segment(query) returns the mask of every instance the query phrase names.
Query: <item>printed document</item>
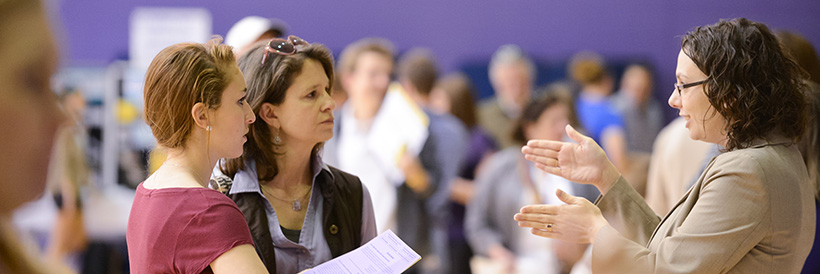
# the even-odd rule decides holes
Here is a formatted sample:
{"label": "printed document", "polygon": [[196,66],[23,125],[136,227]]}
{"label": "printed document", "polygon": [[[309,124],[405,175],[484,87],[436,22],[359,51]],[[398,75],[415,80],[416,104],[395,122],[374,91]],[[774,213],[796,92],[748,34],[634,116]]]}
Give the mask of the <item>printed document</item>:
{"label": "printed document", "polygon": [[398,274],[403,272],[421,259],[421,256],[412,249],[390,230],[387,230],[364,245],[348,253],[313,268],[302,273],[305,274]]}

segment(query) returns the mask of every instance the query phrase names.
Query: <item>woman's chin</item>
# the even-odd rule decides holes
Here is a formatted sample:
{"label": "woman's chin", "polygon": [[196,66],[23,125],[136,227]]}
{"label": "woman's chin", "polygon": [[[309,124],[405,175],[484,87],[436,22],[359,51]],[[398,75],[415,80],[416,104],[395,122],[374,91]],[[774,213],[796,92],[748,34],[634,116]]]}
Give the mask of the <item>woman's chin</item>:
{"label": "woman's chin", "polygon": [[238,158],[242,156],[242,151],[238,151],[240,152],[236,152],[232,153],[224,158],[228,159],[234,159]]}

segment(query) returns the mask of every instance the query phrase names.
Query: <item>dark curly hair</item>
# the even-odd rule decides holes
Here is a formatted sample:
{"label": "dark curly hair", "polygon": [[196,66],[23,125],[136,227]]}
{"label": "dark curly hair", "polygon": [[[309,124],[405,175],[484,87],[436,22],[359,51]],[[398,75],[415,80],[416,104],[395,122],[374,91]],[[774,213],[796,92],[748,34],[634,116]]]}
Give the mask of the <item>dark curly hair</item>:
{"label": "dark curly hair", "polygon": [[741,18],[726,21],[722,20],[715,24],[699,27],[683,36],[681,45],[683,52],[690,57],[701,71],[708,76],[705,88],[705,92],[712,107],[727,119],[728,142],[725,150],[730,151],[749,147],[753,140],[766,137],[770,132],[779,132],[797,142],[803,134],[806,121],[806,102],[803,91],[806,87],[802,81],[803,73],[794,60],[784,53],[778,40],[765,24]]}

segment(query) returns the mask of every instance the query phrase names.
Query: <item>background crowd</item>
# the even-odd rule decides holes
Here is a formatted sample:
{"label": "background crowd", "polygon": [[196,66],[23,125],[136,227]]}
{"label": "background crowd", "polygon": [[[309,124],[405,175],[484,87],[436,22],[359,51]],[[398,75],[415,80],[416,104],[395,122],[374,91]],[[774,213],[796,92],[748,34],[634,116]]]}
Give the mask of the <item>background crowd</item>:
{"label": "background crowd", "polygon": [[[328,4],[312,14],[285,2],[276,8],[299,10],[296,17],[275,10],[249,13],[263,15],[244,17],[254,8],[213,13],[214,33],[225,37],[225,44],[232,46],[246,80],[263,54],[269,54],[261,42],[294,34],[320,45],[329,56],[318,58],[333,67],[327,78],[333,86],[323,110],[333,114],[332,139],[310,133],[299,171],[322,173],[310,163],[320,162],[357,176],[365,190],[364,209],[361,243],[390,228],[424,258],[408,271],[415,273],[591,273],[589,246],[539,237],[518,226],[511,217],[525,204],[561,204],[554,193],[557,188],[594,202],[599,190],[541,171],[525,159],[520,148],[530,139],[569,141],[563,127],[569,124],[599,143],[619,171],[660,217],[666,215],[691,186],[722,147],[690,139],[683,122],[665,102],[672,89],[674,53],[680,49],[678,35],[693,27],[726,17],[761,16],[777,34],[782,44],[809,76],[810,125],[800,147],[813,184],[820,185],[818,150],[817,118],[820,63],[814,46],[820,37],[807,14],[820,11],[820,5],[808,1],[771,7],[794,13],[794,19],[740,6],[715,10],[690,8],[672,9],[652,4],[649,8],[691,15],[697,19],[665,24],[669,18],[638,18],[628,24],[655,24],[655,28],[636,30],[613,26],[611,15],[602,15],[608,4],[595,7],[555,6],[546,13],[580,9],[588,27],[601,30],[583,32],[601,44],[588,44],[563,32],[547,33],[538,27],[574,29],[566,23],[547,18],[538,23],[527,23],[528,17],[539,18],[522,3],[500,8],[499,13],[485,16],[482,31],[467,36],[437,37],[447,32],[438,32],[420,41],[399,35],[399,28],[416,38],[427,23],[457,31],[465,29],[454,21],[466,14],[427,15],[427,9],[407,8],[398,17],[382,18],[407,7],[385,5],[383,14],[372,14]],[[99,107],[109,102],[83,94],[96,87],[64,72],[56,78],[57,101],[67,117],[56,134],[51,163],[40,171],[49,175],[45,195],[14,212],[13,224],[33,241],[24,245],[40,249],[46,258],[81,273],[128,273],[129,265],[123,218],[98,216],[128,213],[138,184],[160,167],[167,156],[136,138],[120,137],[115,182],[102,182],[102,141],[105,129],[93,108],[114,111],[123,137],[147,129],[131,126],[141,122],[143,108],[128,98],[128,76],[119,79],[120,86],[107,90],[119,97],[114,107]],[[83,15],[86,3],[57,3],[65,32],[57,32],[56,37],[71,41],[67,47],[56,46],[67,66],[82,67],[123,57],[125,26],[116,34],[98,22],[131,8],[134,3],[117,4],[110,12],[92,19]],[[288,223],[278,223],[286,238],[272,238],[276,246],[300,243],[300,238],[287,237]],[[665,38],[650,46],[630,43],[646,33]],[[286,136],[285,144],[259,145],[291,149],[303,136]],[[100,28],[98,35],[107,35],[103,42],[78,26]],[[250,105],[257,114],[270,95],[257,94],[265,98]],[[508,39],[504,33],[530,32],[528,38]],[[627,14],[639,15],[638,7],[616,7]],[[237,182],[238,168],[222,169]],[[243,158],[250,163],[264,161],[265,155]],[[297,271],[316,265],[308,263],[283,272]],[[370,19],[390,22],[382,26],[371,26]],[[115,204],[120,211],[104,211],[109,204]],[[293,159],[281,160],[287,172]],[[97,10],[116,4],[97,3]],[[314,251],[305,244],[294,247]],[[254,87],[248,84],[249,100]],[[317,216],[317,231],[323,230]],[[376,225],[368,228],[369,217]]]}

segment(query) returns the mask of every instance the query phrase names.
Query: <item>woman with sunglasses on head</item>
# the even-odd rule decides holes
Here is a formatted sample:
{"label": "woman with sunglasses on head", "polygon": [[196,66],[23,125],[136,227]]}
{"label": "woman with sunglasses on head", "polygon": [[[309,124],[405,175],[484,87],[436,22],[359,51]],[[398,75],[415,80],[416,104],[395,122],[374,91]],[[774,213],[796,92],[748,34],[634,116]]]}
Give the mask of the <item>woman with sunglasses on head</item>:
{"label": "woman with sunglasses on head", "polygon": [[532,228],[534,234],[562,240],[593,243],[592,258],[593,273],[799,273],[812,245],[815,224],[814,191],[796,143],[803,133],[806,121],[803,74],[793,60],[784,54],[778,41],[765,25],[740,18],[698,28],[684,36],[678,58],[675,89],[669,99],[669,104],[680,110],[680,115],[686,119],[690,138],[724,146],[724,152],[713,159],[690,190],[664,219],[657,216],[623,178],[594,141],[567,126],[567,132],[578,144],[536,140],[531,141],[521,150],[541,169],[576,182],[595,185],[602,193],[594,205],[588,201],[557,191],[558,196],[566,205],[527,205],[515,217],[520,226]]}
{"label": "woman with sunglasses on head", "polygon": [[333,134],[335,104],[330,95],[334,76],[332,55],[324,45],[310,44],[292,35],[287,40],[277,39],[255,45],[239,59],[239,66],[246,78],[248,102],[257,116],[256,122],[252,124],[244,148],[245,153],[241,158],[229,160],[220,166],[221,171],[233,181],[228,194],[244,213],[256,245],[256,249],[270,273],[294,273],[313,267],[356,248],[376,237],[376,227],[370,194],[357,177],[325,164],[320,157],[320,150],[324,142],[331,138]]}
{"label": "woman with sunglasses on head", "polygon": [[188,43],[177,44],[164,49],[154,58],[147,71],[145,83],[145,118],[160,146],[167,151],[167,159],[154,173],[138,186],[130,215],[126,232],[131,273],[268,273],[254,251],[252,239],[242,214],[233,202],[222,194],[207,187],[211,171],[218,159],[240,157],[248,126],[256,119],[245,99],[245,81],[235,62],[231,47],[221,44],[221,39],[216,38],[204,44]]}

